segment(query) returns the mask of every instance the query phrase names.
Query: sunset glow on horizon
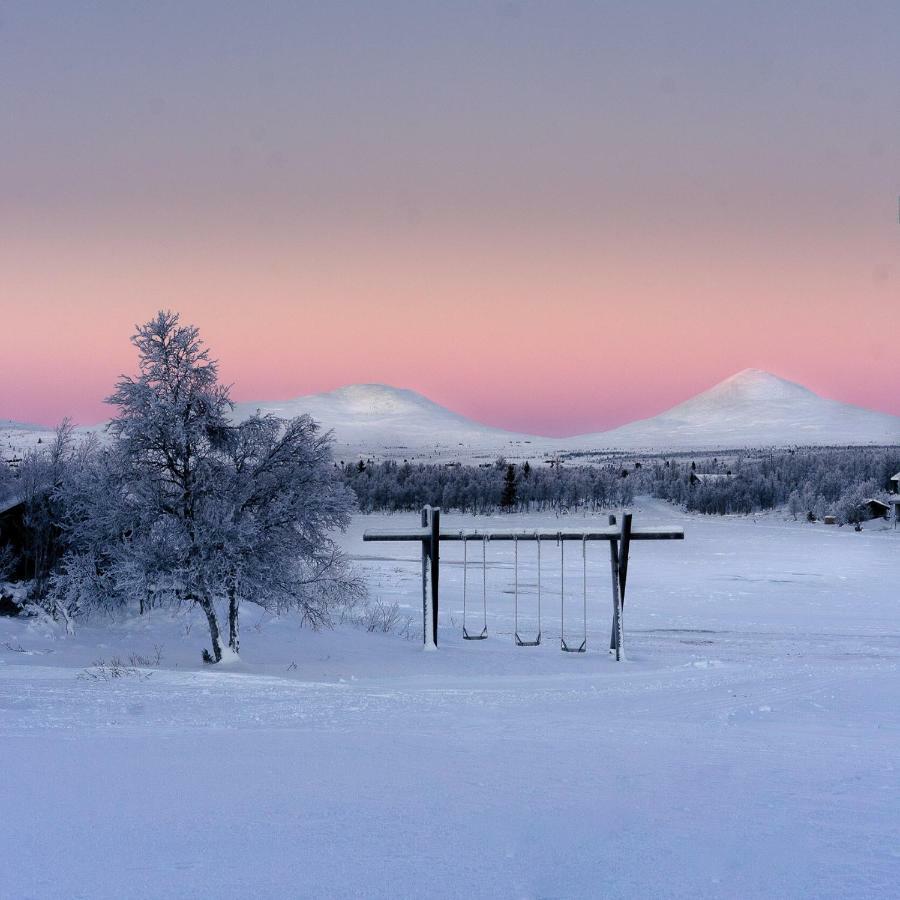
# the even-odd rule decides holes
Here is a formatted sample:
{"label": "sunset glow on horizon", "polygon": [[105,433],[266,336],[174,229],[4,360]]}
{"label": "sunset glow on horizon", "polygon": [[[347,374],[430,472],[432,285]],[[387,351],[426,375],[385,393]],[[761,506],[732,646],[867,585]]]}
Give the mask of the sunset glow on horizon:
{"label": "sunset glow on horizon", "polygon": [[710,3],[608,7],[589,3],[412,4],[243,7],[243,13],[200,3],[78,9],[65,3],[5,7],[0,35],[0,102],[15,131],[5,137],[0,164],[0,418],[51,424],[67,415],[89,424],[109,417],[104,401],[119,374],[134,372],[133,327],[166,307],[199,328],[236,400],[283,399],[366,381],[411,388],[463,415],[512,430],[555,436],[601,430],[659,412],[746,367],[765,369],[832,398],[900,415],[900,363],[896,325],[900,308],[900,59],[896,52],[900,7],[886,2],[829,14],[813,3],[739,10]]}

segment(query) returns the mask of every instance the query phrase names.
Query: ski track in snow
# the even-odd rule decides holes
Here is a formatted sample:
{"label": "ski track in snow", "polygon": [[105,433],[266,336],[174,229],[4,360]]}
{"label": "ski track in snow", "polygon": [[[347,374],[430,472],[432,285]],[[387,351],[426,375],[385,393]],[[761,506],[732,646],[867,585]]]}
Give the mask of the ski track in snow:
{"label": "ski track in snow", "polygon": [[[206,639],[200,622],[155,611],[143,620],[85,625],[67,640],[34,623],[0,619],[0,741],[4,762],[0,796],[9,847],[0,868],[1,897],[415,897],[893,897],[900,882],[900,625],[896,585],[900,533],[869,525],[863,533],[761,518],[686,516],[660,503],[641,501],[635,510],[635,524],[685,524],[686,541],[633,545],[625,607],[628,662],[617,665],[609,656],[609,568],[604,546],[589,547],[589,654],[574,656],[559,652],[558,550],[544,546],[542,647],[517,649],[512,643],[512,548],[489,545],[488,641],[461,640],[461,549],[442,549],[441,650],[425,655],[418,644],[420,569],[414,546],[362,544],[362,529],[412,524],[416,516],[358,517],[343,541],[369,580],[372,597],[400,602],[412,617],[411,640],[345,626],[315,635],[288,620],[263,622],[246,610],[241,663],[220,671],[196,664]],[[78,677],[95,659],[149,652],[163,643],[162,667],[142,670],[147,677],[95,682]],[[520,630],[536,631],[534,555],[520,547]],[[581,554],[567,552],[567,616],[577,631],[581,597]],[[547,516],[479,518],[479,527],[547,524]],[[469,553],[469,585],[477,612],[481,601],[481,554]],[[461,525],[463,517],[447,515],[445,528]]]}

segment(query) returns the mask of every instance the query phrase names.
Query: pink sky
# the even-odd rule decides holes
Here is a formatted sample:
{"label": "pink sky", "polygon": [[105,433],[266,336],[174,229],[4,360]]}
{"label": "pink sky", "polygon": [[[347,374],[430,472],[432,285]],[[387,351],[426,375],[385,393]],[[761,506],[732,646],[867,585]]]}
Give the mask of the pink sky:
{"label": "pink sky", "polygon": [[896,278],[881,278],[872,262],[834,238],[794,236],[777,246],[720,238],[706,252],[701,248],[714,237],[668,238],[664,233],[632,244],[630,235],[582,237],[547,245],[538,234],[521,233],[508,237],[392,235],[378,241],[361,236],[280,242],[274,234],[255,243],[248,235],[208,234],[201,240],[171,237],[155,242],[63,236],[35,245],[5,243],[0,250],[2,292],[17,301],[4,308],[4,322],[18,339],[5,342],[0,417],[47,423],[68,415],[89,423],[109,416],[102,401],[119,373],[134,371],[136,357],[128,341],[135,322],[147,319],[161,306],[174,308],[200,328],[237,400],[285,398],[356,382],[381,382],[412,388],[457,411],[497,426],[558,435],[603,428],[657,412],[746,366],[764,368],[838,399],[900,414],[900,371],[888,324],[897,308]]}
{"label": "pink sky", "polygon": [[359,381],[415,388],[445,406],[489,424],[536,433],[568,434],[606,428],[661,411],[745,367],[766,369],[837,399],[900,415],[898,170],[900,127],[899,7],[889,2],[829,13],[799,4],[752,12],[702,3],[684,5],[517,4],[463,8],[424,2],[411,7],[275,4],[263,11],[161,5],[110,12],[59,3],[52,16],[26,4],[9,8],[0,37],[0,106],[17,127],[5,134],[0,179],[0,418],[52,424],[67,414],[86,424],[109,417],[103,402],[119,373],[135,371],[132,328],[167,307],[199,326],[237,400],[283,399]]}

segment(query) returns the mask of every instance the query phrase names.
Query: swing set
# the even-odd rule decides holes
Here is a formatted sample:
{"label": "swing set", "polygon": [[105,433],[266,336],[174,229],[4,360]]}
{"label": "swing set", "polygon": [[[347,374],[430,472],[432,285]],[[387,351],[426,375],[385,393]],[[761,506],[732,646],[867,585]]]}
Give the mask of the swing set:
{"label": "swing set", "polygon": [[[514,579],[514,642],[518,647],[536,647],[542,643],[542,542],[554,542],[560,547],[560,647],[563,652],[584,653],[587,649],[587,612],[588,606],[587,543],[595,541],[609,542],[612,595],[612,624],[610,650],[618,661],[624,658],[623,610],[630,544],[634,540],[682,540],[685,532],[679,527],[651,528],[632,528],[632,513],[624,512],[619,526],[614,515],[609,515],[609,526],[587,530],[565,529],[506,529],[441,531],[440,509],[427,506],[422,509],[420,528],[385,531],[365,531],[363,541],[419,541],[422,547],[423,641],[426,650],[437,650],[439,601],[440,545],[442,541],[461,541],[463,545],[463,639],[469,641],[485,640],[488,636],[487,611],[488,580],[487,575],[487,543],[493,541],[513,541]],[[519,626],[519,541],[534,541],[537,545],[537,631],[532,640],[523,638]],[[582,557],[582,626],[579,643],[566,640],[565,598],[565,544],[572,541],[580,541]],[[470,628],[467,544],[472,541],[481,541],[482,595],[478,624]]]}

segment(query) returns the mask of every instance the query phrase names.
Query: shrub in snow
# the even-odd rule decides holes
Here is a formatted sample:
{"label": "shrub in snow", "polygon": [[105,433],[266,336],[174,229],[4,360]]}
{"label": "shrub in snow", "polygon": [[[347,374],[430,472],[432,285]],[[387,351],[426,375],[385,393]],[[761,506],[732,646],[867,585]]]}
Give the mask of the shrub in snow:
{"label": "shrub in snow", "polygon": [[125,663],[118,657],[113,657],[108,661],[101,659],[97,660],[90,666],[82,670],[76,677],[81,680],[106,682],[124,678],[135,678],[141,680],[148,680],[153,673],[143,671],[132,663]]}
{"label": "shrub in snow", "polygon": [[410,617],[404,615],[396,602],[387,603],[380,598],[374,602],[366,606],[363,611],[355,617],[355,621],[368,632],[397,633],[404,633],[408,631],[411,623]]}

